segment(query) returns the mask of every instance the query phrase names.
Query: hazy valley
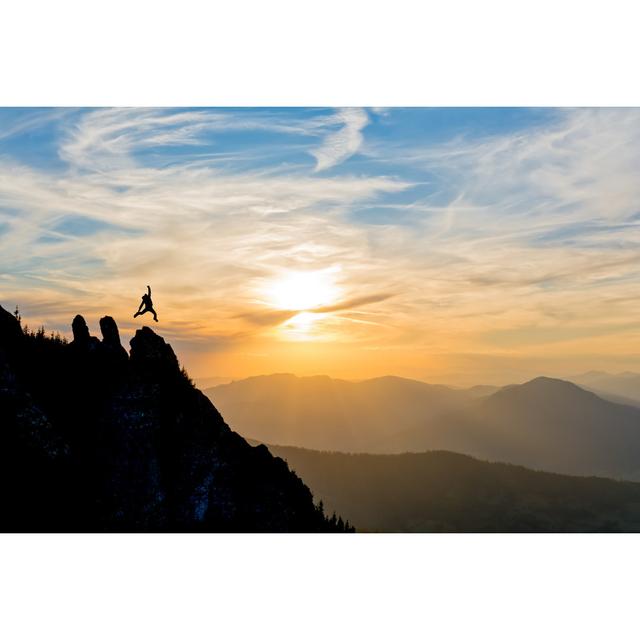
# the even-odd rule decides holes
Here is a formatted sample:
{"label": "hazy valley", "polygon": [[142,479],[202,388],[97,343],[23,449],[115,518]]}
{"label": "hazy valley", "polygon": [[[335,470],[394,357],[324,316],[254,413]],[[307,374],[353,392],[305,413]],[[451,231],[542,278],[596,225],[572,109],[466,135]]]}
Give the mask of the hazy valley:
{"label": "hazy valley", "polygon": [[549,378],[537,378],[521,385],[510,385],[495,391],[491,388],[461,390],[395,377],[349,382],[322,376],[300,378],[286,373],[247,379],[205,390],[233,428],[243,435],[265,443],[342,452],[383,454],[435,450],[448,450],[489,460],[512,463],[550,472],[632,479],[638,478],[640,467],[640,409],[607,400],[570,382]]}

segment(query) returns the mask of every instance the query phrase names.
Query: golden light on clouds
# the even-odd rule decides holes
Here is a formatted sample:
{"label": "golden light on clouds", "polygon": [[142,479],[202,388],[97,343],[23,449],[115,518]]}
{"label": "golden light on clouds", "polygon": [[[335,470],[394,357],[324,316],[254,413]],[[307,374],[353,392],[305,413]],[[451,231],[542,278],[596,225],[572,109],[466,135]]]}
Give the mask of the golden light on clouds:
{"label": "golden light on clouds", "polygon": [[279,327],[279,334],[286,339],[307,341],[316,339],[322,339],[322,330],[318,322],[323,314],[317,314],[304,311],[299,313]]}

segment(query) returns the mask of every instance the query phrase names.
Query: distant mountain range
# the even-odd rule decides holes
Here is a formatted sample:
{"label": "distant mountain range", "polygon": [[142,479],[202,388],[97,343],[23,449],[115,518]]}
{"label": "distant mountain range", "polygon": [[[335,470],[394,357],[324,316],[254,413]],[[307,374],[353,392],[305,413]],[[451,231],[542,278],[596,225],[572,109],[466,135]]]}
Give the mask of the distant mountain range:
{"label": "distant mountain range", "polygon": [[512,385],[484,395],[471,390],[463,391],[401,378],[389,377],[356,382],[347,382],[322,376],[305,378],[282,374],[252,378],[205,390],[234,428],[244,436],[261,441],[321,450],[378,453],[418,452],[437,449],[459,452],[489,460],[508,462],[551,472],[633,479],[640,478],[640,409],[606,400],[567,381],[541,377],[520,385]]}
{"label": "distant mountain range", "polygon": [[406,532],[581,532],[640,531],[640,484],[592,477],[576,477],[541,472],[507,464],[486,462],[462,455],[444,451],[390,455],[348,454],[269,445],[270,452],[284,459],[311,489],[316,499],[322,500],[326,512],[336,511],[344,515],[361,531]]}
{"label": "distant mountain range", "polygon": [[214,376],[209,376],[211,377],[194,378],[194,382],[198,388],[202,388],[202,389],[215,386],[229,383],[233,381],[233,378],[228,377]]}
{"label": "distant mountain range", "polygon": [[221,410],[235,429],[247,437],[266,442],[274,442],[318,449],[328,449],[357,452],[366,451],[382,452],[394,447],[393,443],[400,433],[413,429],[419,430],[437,421],[451,411],[471,404],[474,398],[468,392],[397,377],[383,377],[356,382],[334,379],[327,376],[297,377],[289,373],[254,377],[206,389],[205,393]]}
{"label": "distant mountain range", "polygon": [[476,385],[467,389],[467,393],[473,397],[484,397],[496,392],[501,388],[500,386],[490,385]]}
{"label": "distant mountain range", "polygon": [[587,389],[594,391],[603,397],[616,402],[620,402],[630,404],[634,406],[640,406],[640,374],[632,372],[625,372],[617,374],[611,374],[599,371],[592,371],[587,373],[570,377],[569,380]]}

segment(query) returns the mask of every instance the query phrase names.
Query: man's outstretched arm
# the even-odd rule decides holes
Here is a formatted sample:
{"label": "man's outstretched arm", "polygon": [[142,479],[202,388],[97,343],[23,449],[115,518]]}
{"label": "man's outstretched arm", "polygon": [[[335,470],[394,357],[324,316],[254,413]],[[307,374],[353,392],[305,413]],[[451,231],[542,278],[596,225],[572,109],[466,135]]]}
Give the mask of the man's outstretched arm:
{"label": "man's outstretched arm", "polygon": [[147,285],[148,295],[151,296],[151,290],[149,285]]}

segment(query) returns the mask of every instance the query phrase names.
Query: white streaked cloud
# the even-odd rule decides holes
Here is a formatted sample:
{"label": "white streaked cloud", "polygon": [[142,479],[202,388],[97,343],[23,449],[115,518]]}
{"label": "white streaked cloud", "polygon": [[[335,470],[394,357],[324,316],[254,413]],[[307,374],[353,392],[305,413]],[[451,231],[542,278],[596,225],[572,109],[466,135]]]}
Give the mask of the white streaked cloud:
{"label": "white streaked cloud", "polygon": [[361,108],[342,108],[335,117],[335,122],[340,125],[340,129],[327,135],[320,147],[311,151],[312,155],[316,158],[316,171],[320,171],[334,166],[344,161],[359,151],[364,139],[362,131],[368,123],[369,119],[365,110]]}

